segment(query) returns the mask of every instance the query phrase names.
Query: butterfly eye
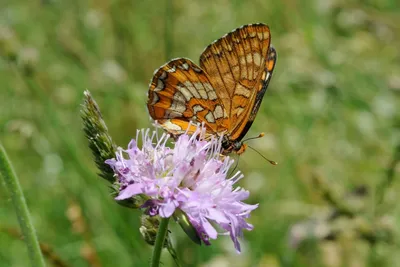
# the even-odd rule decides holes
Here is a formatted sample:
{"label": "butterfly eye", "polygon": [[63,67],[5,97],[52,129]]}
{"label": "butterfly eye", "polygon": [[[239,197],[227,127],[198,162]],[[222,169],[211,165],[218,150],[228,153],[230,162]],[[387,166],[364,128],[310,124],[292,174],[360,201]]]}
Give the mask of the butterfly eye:
{"label": "butterfly eye", "polygon": [[238,151],[242,148],[243,144],[242,142],[235,142],[233,145],[233,149],[234,151]]}

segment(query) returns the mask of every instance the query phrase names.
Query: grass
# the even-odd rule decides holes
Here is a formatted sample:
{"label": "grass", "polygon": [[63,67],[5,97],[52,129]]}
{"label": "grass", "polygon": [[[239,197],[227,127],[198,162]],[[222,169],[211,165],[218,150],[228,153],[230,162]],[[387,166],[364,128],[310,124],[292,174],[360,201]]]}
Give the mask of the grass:
{"label": "grass", "polygon": [[[240,184],[251,191],[250,203],[261,203],[250,219],[256,229],[246,233],[243,242],[244,252],[239,256],[234,253],[229,237],[221,237],[210,247],[197,247],[176,227],[172,229],[176,249],[183,266],[222,266],[229,263],[239,266],[394,266],[399,260],[397,231],[399,224],[398,167],[391,168],[396,148],[399,143],[400,107],[400,7],[397,1],[263,1],[207,1],[203,2],[163,1],[28,1],[14,0],[0,5],[0,138],[19,177],[40,241],[67,266],[142,266],[149,263],[151,250],[139,236],[140,213],[116,205],[109,194],[108,184],[99,178],[84,136],[79,112],[84,90],[89,89],[99,105],[114,141],[125,147],[138,128],[151,126],[145,105],[148,83],[155,69],[173,57],[187,57],[197,61],[204,47],[227,32],[243,24],[261,22],[270,25],[273,43],[278,53],[278,63],[256,120],[247,136],[255,136],[265,131],[266,137],[251,142],[263,155],[279,162],[279,166],[271,166],[251,149],[241,156],[239,166],[246,177]],[[28,266],[29,260],[24,243],[17,238],[18,223],[5,186],[0,188],[0,266]],[[325,196],[330,193],[347,203],[348,192],[361,185],[369,189],[355,218],[341,217],[333,222],[325,219],[337,206]],[[295,251],[289,245],[291,227],[301,222],[309,223],[312,217],[315,223],[311,227],[313,240],[306,240]],[[359,236],[360,220],[374,233],[379,233],[377,243]],[[336,234],[334,240],[323,240],[318,231],[322,226]],[[163,253],[164,266],[174,266],[169,254]],[[385,184],[386,176],[392,172],[392,182]],[[379,194],[383,193],[383,202],[378,205]],[[320,186],[316,186],[315,177],[321,179]],[[382,238],[389,232],[393,240]]]}

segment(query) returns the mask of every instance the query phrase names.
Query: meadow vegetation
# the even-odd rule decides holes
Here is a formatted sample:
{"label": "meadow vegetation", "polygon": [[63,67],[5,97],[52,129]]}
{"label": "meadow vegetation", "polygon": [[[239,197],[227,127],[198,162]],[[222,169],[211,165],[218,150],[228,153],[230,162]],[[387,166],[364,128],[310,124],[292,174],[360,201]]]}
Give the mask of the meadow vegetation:
{"label": "meadow vegetation", "polygon": [[[152,126],[145,105],[148,85],[154,70],[172,58],[185,57],[197,62],[204,47],[227,32],[244,24],[260,22],[270,25],[273,44],[278,54],[277,66],[257,117],[247,137],[254,137],[264,131],[265,137],[248,142],[265,156],[278,162],[278,166],[272,166],[254,151],[249,150],[241,156],[238,167],[246,176],[239,184],[252,192],[248,203],[260,203],[249,220],[255,228],[243,236],[241,256],[236,254],[228,236],[219,238],[208,247],[194,245],[178,226],[171,227],[174,245],[183,266],[397,266],[400,261],[399,245],[400,203],[399,165],[400,149],[400,6],[397,0],[261,1],[167,1],[140,1],[124,0],[72,1],[44,0],[40,1],[6,0],[0,6],[0,138],[18,174],[40,241],[44,247],[50,266],[145,266],[149,261],[152,249],[141,239],[139,212],[117,205],[110,195],[109,184],[99,177],[83,132],[80,112],[84,90],[88,89],[99,105],[113,139],[120,147],[125,147],[138,129]],[[0,266],[30,266],[25,244],[19,239],[19,227],[6,187],[0,186]],[[175,266],[171,257],[165,252],[162,259],[164,266]]]}

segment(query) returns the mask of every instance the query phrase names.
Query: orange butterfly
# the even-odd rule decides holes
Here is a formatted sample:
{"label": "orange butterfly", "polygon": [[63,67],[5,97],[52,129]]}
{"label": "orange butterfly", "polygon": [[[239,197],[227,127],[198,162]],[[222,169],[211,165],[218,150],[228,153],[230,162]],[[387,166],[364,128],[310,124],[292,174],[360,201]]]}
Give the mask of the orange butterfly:
{"label": "orange butterfly", "polygon": [[241,141],[253,123],[269,83],[277,58],[276,50],[270,45],[271,37],[269,27],[263,24],[249,24],[236,29],[210,44],[200,56],[200,67],[187,58],[174,59],[159,68],[154,74],[149,88],[147,106],[151,117],[159,123],[164,129],[175,137],[186,132],[192,133],[196,127],[192,124],[204,123],[206,128],[206,134],[219,136],[223,135],[223,155],[231,152],[242,153],[246,147]]}

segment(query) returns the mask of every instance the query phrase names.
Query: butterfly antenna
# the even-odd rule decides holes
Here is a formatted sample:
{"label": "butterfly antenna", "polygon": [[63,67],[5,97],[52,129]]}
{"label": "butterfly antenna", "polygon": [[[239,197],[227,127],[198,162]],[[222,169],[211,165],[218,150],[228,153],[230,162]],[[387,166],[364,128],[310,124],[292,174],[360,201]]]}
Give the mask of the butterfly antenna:
{"label": "butterfly antenna", "polygon": [[276,165],[279,164],[275,161],[271,160],[267,158],[263,155],[257,150],[250,146],[247,146],[250,148],[260,155],[260,156],[266,160],[272,165]]}
{"label": "butterfly antenna", "polygon": [[265,136],[265,135],[263,132],[261,133],[257,136],[255,137],[251,137],[244,140],[241,142],[246,142],[250,140],[261,138]]}

